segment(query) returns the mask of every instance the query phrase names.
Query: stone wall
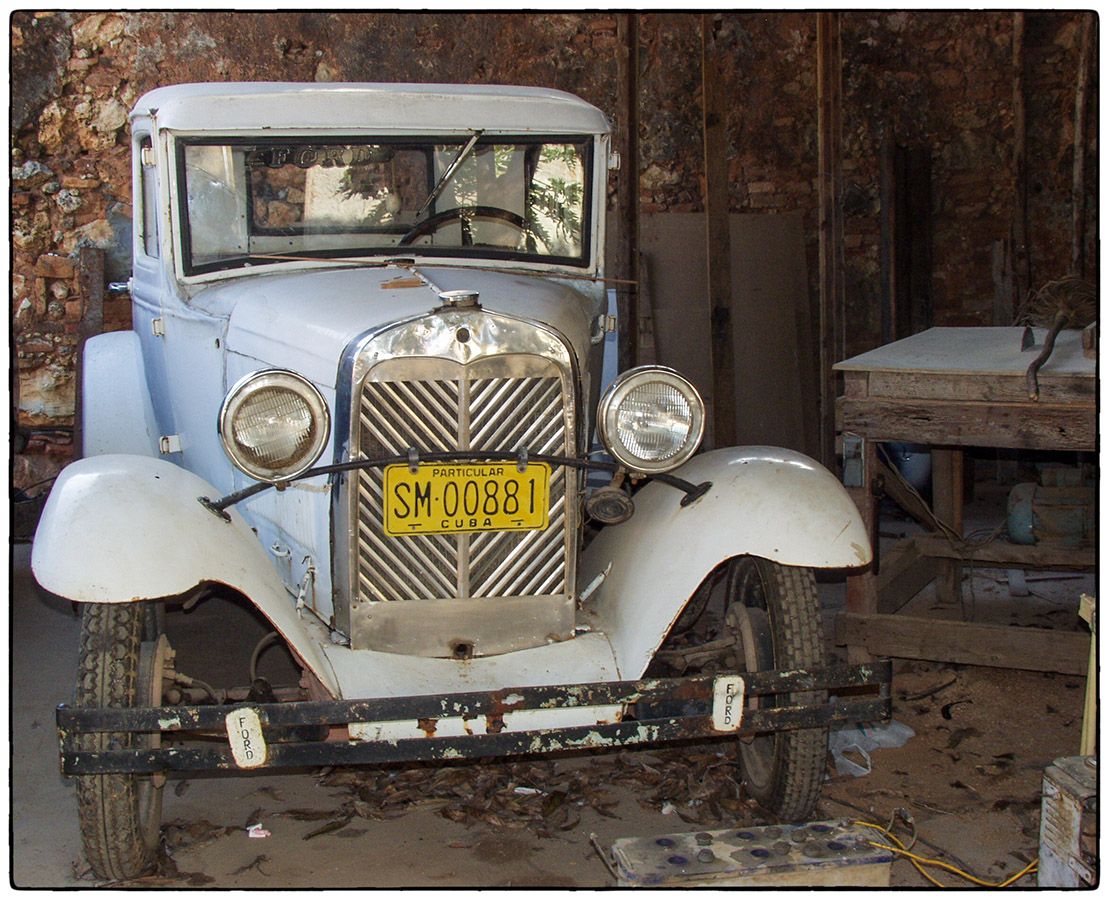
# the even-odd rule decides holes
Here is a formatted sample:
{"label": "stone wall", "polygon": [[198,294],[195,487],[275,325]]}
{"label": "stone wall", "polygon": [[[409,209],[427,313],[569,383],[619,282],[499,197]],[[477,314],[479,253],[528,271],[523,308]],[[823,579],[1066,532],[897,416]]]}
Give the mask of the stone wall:
{"label": "stone wall", "polygon": [[[550,86],[574,92],[603,109],[613,120],[618,148],[626,144],[628,101],[623,77],[628,19],[623,13],[487,14],[148,12],[16,12],[12,17],[12,306],[19,431],[31,441],[15,461],[15,483],[25,486],[48,476],[71,454],[76,350],[87,311],[76,262],[80,247],[104,247],[109,279],[125,280],[129,271],[130,191],[126,114],[143,91],[166,83],[223,80],[484,82]],[[842,15],[846,270],[850,353],[879,343],[879,148],[883,136],[932,151],[935,324],[992,324],[998,250],[1009,241],[1013,212],[1013,16],[1009,13],[916,13],[875,11]],[[738,212],[804,212],[812,309],[817,309],[817,208],[816,15],[811,13],[722,13],[717,34],[721,74],[732,102],[728,118],[731,210]],[[639,16],[639,133],[641,166],[634,196],[643,212],[700,211],[701,201],[700,15],[651,13]],[[1074,101],[1082,13],[1028,13],[1026,33],[1030,254],[1034,283],[1065,275],[1070,260]],[[1090,100],[1087,182],[1096,186],[1096,83]],[[104,329],[130,327],[126,300],[106,301]],[[619,237],[626,221],[615,183],[610,193],[611,230]],[[1091,193],[1088,232],[1093,260],[1097,193]],[[627,267],[617,252],[614,269]]]}

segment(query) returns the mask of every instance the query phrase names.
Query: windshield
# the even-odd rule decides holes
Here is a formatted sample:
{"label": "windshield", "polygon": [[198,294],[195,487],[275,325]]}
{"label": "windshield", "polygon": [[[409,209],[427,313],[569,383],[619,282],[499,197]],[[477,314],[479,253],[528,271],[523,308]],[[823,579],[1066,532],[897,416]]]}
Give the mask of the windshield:
{"label": "windshield", "polygon": [[590,137],[490,138],[475,132],[463,137],[366,140],[300,138],[276,140],[186,139],[179,142],[177,176],[182,184],[184,261],[186,274],[283,261],[374,255],[413,255],[542,261],[583,266],[588,264],[589,230]]}

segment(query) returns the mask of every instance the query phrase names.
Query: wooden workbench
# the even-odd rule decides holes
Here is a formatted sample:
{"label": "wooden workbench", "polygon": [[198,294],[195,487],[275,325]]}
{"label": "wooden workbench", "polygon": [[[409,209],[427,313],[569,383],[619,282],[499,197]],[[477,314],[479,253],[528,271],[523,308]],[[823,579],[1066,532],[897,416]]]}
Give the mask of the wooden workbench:
{"label": "wooden workbench", "polygon": [[[1039,399],[1029,399],[1025,372],[1042,347],[1046,329],[1033,329],[1034,347],[1022,352],[1022,327],[985,327],[977,328],[934,328],[834,365],[844,376],[844,394],[837,400],[837,430],[859,453],[850,490],[877,546],[876,443],[891,441],[932,446],[933,512],[959,535],[963,534],[963,447],[1093,451],[1096,444],[1096,361],[1083,355],[1080,331],[1061,332],[1052,355],[1039,372]],[[953,604],[960,595],[963,564],[1012,568],[1093,568],[1094,551],[1017,546],[1000,540],[971,550],[937,532],[916,537],[895,547],[881,562],[880,576],[871,571],[848,579],[847,611],[837,620],[837,639],[856,661],[871,654],[1019,668],[1084,673],[1089,639],[1085,634],[1056,632],[1049,643],[1031,629],[920,619],[891,615],[935,578],[940,599]]]}

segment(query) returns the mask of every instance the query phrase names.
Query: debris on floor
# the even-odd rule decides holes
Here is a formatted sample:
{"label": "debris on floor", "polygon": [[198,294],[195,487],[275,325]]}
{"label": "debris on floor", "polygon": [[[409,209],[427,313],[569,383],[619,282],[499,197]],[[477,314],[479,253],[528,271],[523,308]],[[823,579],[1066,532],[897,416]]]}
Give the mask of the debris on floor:
{"label": "debris on floor", "polygon": [[[584,808],[611,819],[622,794],[635,794],[641,806],[658,813],[670,808],[685,822],[704,826],[721,825],[752,817],[753,806],[742,798],[734,749],[717,744],[680,749],[551,760],[502,761],[481,764],[421,765],[375,769],[332,769],[322,776],[322,784],[343,789],[347,794],[329,814],[330,823],[310,833],[314,836],[338,831],[356,819],[383,819],[401,816],[416,806],[435,805],[442,817],[469,827],[480,824],[495,829],[528,829],[539,837],[550,837],[578,826]],[[307,811],[289,810],[284,815],[301,818]]]}

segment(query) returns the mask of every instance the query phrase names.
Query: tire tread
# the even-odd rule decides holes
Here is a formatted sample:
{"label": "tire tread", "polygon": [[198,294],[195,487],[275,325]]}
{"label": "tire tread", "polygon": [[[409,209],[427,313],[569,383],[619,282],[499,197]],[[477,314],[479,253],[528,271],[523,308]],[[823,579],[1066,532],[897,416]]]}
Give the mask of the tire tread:
{"label": "tire tread", "polygon": [[[138,812],[135,776],[126,774],[78,775],[76,788],[80,829],[86,856],[95,874],[102,879],[121,880],[135,877],[148,871],[154,864],[154,848],[145,844]],[[119,604],[89,604],[84,606],[75,701],[77,707],[119,708],[133,706],[136,700],[139,656],[144,630],[144,610],[133,603]],[[90,751],[129,748],[133,742],[130,734],[99,732],[79,735],[78,747]]]}

